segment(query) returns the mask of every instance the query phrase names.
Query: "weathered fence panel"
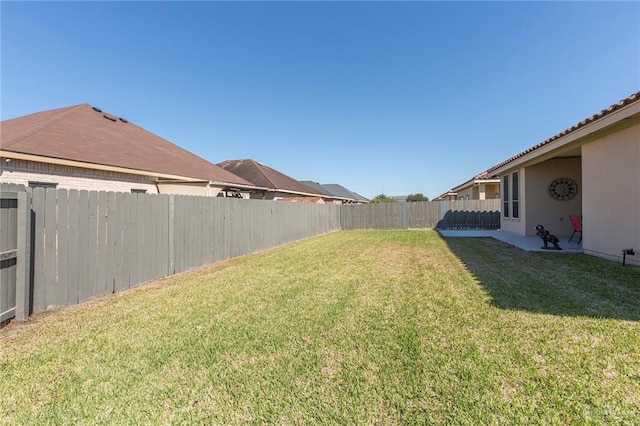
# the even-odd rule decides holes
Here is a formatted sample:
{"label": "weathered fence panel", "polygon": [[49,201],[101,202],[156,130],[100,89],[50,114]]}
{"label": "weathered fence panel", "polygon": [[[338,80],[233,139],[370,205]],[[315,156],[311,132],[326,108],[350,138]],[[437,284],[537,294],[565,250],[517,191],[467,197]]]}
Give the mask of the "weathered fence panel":
{"label": "weathered fence panel", "polygon": [[347,205],[342,206],[343,211],[342,215],[343,229],[405,229],[403,222],[404,215],[403,213],[404,203],[381,203],[379,204]]}
{"label": "weathered fence panel", "polygon": [[341,219],[342,229],[493,229],[498,229],[500,225],[500,200],[464,200],[397,203],[386,203],[363,205],[342,205]]}
{"label": "weathered fence panel", "polygon": [[30,314],[31,296],[29,285],[32,270],[30,261],[31,257],[31,247],[30,237],[32,233],[31,225],[30,198],[23,185],[1,183],[0,188],[0,324],[14,317],[23,320]]}
{"label": "weathered fence panel", "polygon": [[46,264],[45,251],[45,210],[45,190],[42,188],[35,188],[32,192],[32,201],[31,208],[33,212],[32,228],[34,232],[32,236],[33,252],[33,282],[38,284],[38,288],[33,290],[32,297],[32,312],[40,312],[45,310],[45,269]]}
{"label": "weathered fence panel", "polygon": [[16,297],[18,242],[17,224],[18,218],[18,196],[17,192],[3,192],[0,198],[0,323],[14,317],[16,309]]}
{"label": "weathered fence panel", "polygon": [[439,202],[410,202],[405,205],[407,216],[407,225],[409,229],[434,229],[441,218],[441,207]]}
{"label": "weathered fence panel", "polygon": [[444,201],[442,203],[441,209],[444,213],[441,219],[437,225],[438,229],[500,229],[500,199],[490,199],[488,200],[466,200]]}
{"label": "weathered fence panel", "polygon": [[2,318],[15,315],[16,291],[20,293],[23,317],[50,309],[84,302],[92,298],[134,287],[145,282],[230,258],[268,249],[301,239],[339,229],[339,206],[313,205],[269,201],[165,195],[95,192],[21,187],[20,193],[25,199],[26,219],[16,224],[19,213],[15,211],[15,201],[2,201],[0,251],[6,258],[5,246],[13,245],[21,225],[30,241],[22,243],[22,250],[29,250],[23,261],[31,262],[21,273],[27,285],[22,288],[15,285],[15,275],[16,265],[2,266],[0,294],[2,313],[11,310]]}
{"label": "weathered fence panel", "polygon": [[[49,309],[81,303],[95,297],[131,288],[148,281],[231,258],[265,250],[306,238],[342,229],[426,229],[438,227],[499,227],[499,200],[378,204],[374,205],[321,205],[272,201],[166,195],[95,192],[21,187],[17,188],[18,199],[23,198],[24,212],[14,211],[15,201],[2,201],[0,248],[1,261],[0,312],[4,317],[20,313],[20,318]],[[18,250],[17,264],[6,264],[7,251]]]}

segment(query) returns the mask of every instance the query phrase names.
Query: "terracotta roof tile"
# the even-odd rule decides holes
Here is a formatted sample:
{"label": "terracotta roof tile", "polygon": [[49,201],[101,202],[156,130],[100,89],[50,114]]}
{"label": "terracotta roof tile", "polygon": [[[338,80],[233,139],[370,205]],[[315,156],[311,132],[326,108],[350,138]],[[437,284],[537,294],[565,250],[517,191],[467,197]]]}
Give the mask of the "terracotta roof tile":
{"label": "terracotta roof tile", "polygon": [[630,96],[591,116],[567,129],[536,145],[504,161],[489,169],[488,172],[491,172],[517,159],[550,143],[575,131],[608,115],[624,107],[640,100],[640,92],[636,92]]}
{"label": "terracotta roof tile", "polygon": [[246,186],[253,186],[250,182],[235,175],[170,142],[139,127],[125,119],[102,111],[87,104],[80,105],[41,112],[4,121],[0,125],[0,148],[4,151],[103,165],[119,167],[148,172]]}

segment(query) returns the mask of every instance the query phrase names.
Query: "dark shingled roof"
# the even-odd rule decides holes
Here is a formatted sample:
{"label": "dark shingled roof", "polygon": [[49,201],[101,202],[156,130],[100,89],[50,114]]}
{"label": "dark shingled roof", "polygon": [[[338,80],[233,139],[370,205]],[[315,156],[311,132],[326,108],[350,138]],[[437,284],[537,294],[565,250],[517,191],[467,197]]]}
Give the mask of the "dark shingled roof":
{"label": "dark shingled roof", "polygon": [[304,184],[308,186],[312,189],[317,193],[325,196],[335,198],[335,196],[322,187],[319,183],[311,181],[300,181]]}
{"label": "dark shingled roof", "polygon": [[74,106],[41,112],[4,121],[0,124],[1,147],[3,151],[88,163],[96,165],[112,166],[153,173],[177,176],[197,180],[214,181],[226,184],[253,186],[250,182],[237,176],[166,140],[139,127],[127,120],[102,111],[87,104]]}
{"label": "dark shingled roof", "polygon": [[589,124],[601,119],[622,108],[640,100],[640,92],[636,92],[630,96],[589,117],[573,126],[530,148],[504,161],[489,169],[488,172],[490,173],[503,166],[521,157],[546,145],[579,129]]}
{"label": "dark shingled roof", "polygon": [[364,203],[369,203],[370,201],[371,200],[355,192],[354,193],[357,197],[356,201],[358,201]]}
{"label": "dark shingled roof", "polygon": [[361,202],[367,202],[371,201],[364,197],[349,190],[343,186],[338,184],[322,184],[321,186],[327,191],[331,194],[337,197],[345,198]]}
{"label": "dark shingled roof", "polygon": [[288,192],[302,195],[321,196],[323,195],[306,185],[270,167],[251,159],[243,159],[241,160],[228,160],[217,164],[222,168],[251,182],[256,186],[270,188],[271,190]]}

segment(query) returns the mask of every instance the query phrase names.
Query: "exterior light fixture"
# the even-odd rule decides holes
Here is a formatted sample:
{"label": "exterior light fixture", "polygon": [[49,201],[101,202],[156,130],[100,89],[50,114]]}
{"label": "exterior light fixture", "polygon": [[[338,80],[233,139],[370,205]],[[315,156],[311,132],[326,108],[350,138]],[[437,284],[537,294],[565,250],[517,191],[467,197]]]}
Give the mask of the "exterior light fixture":
{"label": "exterior light fixture", "polygon": [[622,265],[625,266],[626,259],[626,255],[635,255],[635,252],[633,248],[629,248],[631,249],[624,249],[622,250],[623,256],[623,260]]}

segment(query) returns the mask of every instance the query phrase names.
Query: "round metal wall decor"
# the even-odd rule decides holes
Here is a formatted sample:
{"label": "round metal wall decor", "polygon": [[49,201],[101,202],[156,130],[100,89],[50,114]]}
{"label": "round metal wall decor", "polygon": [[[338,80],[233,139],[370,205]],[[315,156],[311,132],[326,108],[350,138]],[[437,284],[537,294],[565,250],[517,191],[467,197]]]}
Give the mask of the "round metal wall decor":
{"label": "round metal wall decor", "polygon": [[573,199],[576,195],[578,191],[578,187],[576,182],[569,178],[559,178],[550,183],[548,190],[548,194],[554,199],[561,201],[567,201]]}

